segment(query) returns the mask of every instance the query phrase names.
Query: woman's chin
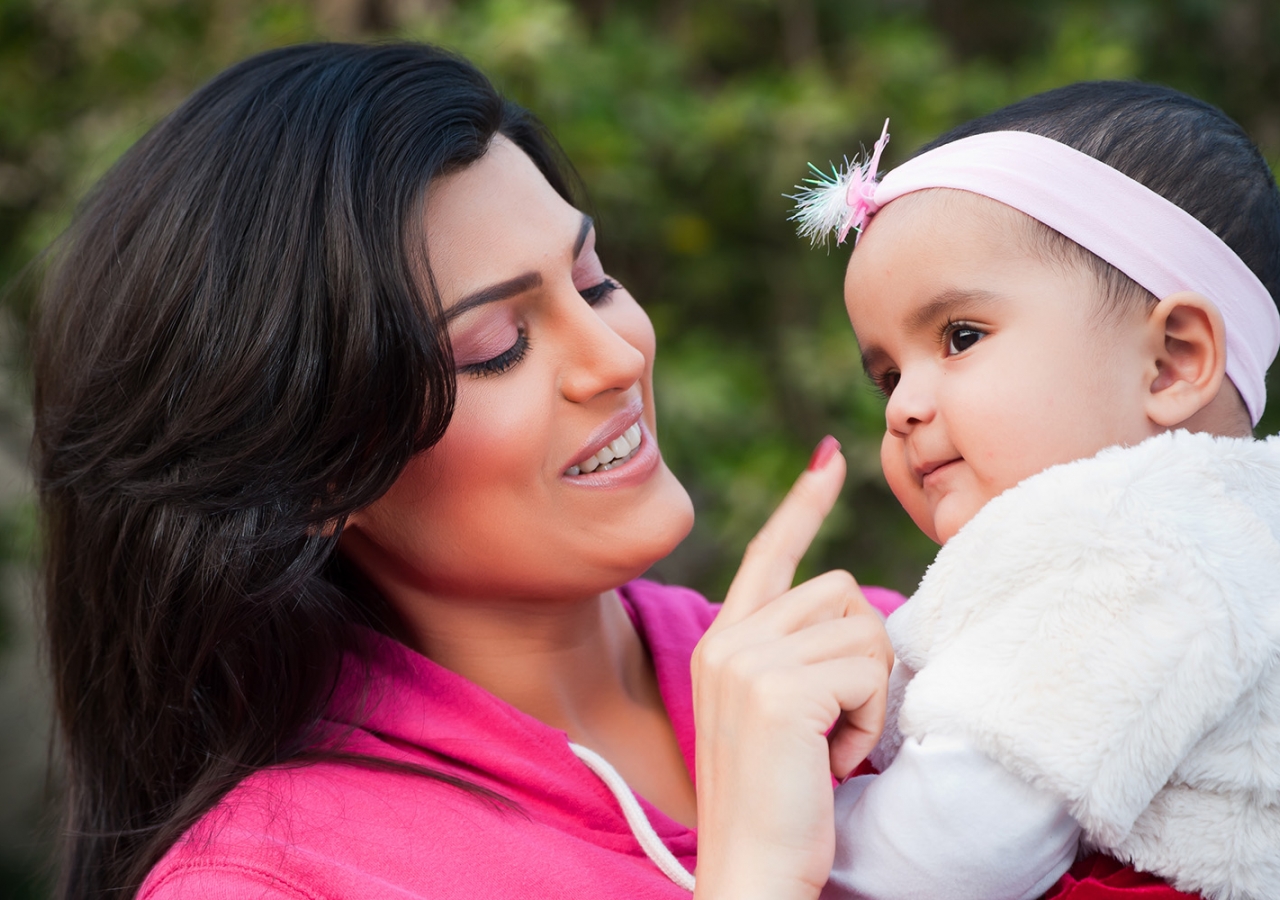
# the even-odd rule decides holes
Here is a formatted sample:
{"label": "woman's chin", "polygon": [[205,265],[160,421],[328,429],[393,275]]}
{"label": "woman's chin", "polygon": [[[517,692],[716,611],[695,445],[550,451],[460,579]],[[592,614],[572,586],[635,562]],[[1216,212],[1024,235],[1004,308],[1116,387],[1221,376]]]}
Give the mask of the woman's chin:
{"label": "woman's chin", "polygon": [[681,484],[665,467],[660,476],[665,480],[660,497],[653,498],[644,510],[629,518],[626,524],[625,536],[613,542],[612,549],[617,551],[614,561],[617,573],[615,587],[642,575],[660,561],[670,555],[692,530],[695,515],[691,499]]}

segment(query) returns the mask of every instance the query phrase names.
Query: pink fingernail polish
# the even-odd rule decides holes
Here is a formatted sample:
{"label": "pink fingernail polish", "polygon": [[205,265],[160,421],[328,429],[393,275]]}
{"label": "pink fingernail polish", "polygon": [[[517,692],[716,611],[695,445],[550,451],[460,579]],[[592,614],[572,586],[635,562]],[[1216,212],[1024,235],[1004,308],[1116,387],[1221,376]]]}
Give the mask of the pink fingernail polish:
{"label": "pink fingernail polish", "polygon": [[815,449],[807,467],[808,471],[817,471],[823,468],[841,448],[840,442],[830,435],[826,435],[819,443]]}

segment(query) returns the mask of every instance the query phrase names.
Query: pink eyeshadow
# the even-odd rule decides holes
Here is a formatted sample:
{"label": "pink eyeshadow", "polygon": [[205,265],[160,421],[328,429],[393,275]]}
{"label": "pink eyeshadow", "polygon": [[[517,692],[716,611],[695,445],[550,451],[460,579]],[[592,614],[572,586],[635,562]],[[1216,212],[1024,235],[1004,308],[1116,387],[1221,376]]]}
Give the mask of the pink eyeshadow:
{"label": "pink eyeshadow", "polygon": [[492,359],[511,348],[518,340],[519,330],[509,315],[496,310],[451,336],[455,360],[455,365],[459,367]]}

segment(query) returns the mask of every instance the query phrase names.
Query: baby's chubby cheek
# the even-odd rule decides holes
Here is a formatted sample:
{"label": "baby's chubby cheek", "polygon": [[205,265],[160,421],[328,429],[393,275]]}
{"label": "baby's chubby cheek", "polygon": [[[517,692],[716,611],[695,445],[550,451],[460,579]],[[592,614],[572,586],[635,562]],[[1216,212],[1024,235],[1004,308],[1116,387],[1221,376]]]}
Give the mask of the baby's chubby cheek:
{"label": "baby's chubby cheek", "polygon": [[887,431],[882,440],[881,453],[882,469],[889,487],[900,504],[925,535],[936,542],[942,543],[937,534],[932,509],[907,462],[903,442]]}

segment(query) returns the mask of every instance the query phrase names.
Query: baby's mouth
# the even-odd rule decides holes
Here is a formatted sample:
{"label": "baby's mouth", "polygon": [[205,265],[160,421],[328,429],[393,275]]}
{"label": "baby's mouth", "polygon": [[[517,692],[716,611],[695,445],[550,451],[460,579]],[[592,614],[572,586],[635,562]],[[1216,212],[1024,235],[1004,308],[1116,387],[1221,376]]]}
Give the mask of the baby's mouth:
{"label": "baby's mouth", "polygon": [[923,465],[917,470],[919,479],[923,483],[936,473],[946,470],[952,465],[961,461],[961,456],[951,459]]}
{"label": "baby's mouth", "polygon": [[632,458],[642,443],[641,428],[639,422],[635,422],[621,435],[589,457],[572,466],[564,472],[568,476],[574,476],[612,469],[623,464]]}

